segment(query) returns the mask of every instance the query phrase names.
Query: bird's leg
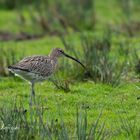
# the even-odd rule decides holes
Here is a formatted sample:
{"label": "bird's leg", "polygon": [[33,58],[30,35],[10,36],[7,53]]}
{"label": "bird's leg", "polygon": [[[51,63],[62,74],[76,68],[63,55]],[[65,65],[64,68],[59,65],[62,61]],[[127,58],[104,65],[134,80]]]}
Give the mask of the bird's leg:
{"label": "bird's leg", "polygon": [[34,98],[34,104],[35,102],[35,94],[34,87],[34,83],[31,83],[31,93],[30,100],[30,104],[32,107],[32,102]]}
{"label": "bird's leg", "polygon": [[35,93],[34,86],[34,82],[32,85],[32,94],[34,102],[35,105]]}

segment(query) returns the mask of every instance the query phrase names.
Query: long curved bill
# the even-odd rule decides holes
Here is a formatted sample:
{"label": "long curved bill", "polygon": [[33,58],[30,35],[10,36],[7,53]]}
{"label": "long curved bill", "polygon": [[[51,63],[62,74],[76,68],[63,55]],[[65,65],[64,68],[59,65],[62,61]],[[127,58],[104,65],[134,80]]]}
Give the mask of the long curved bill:
{"label": "long curved bill", "polygon": [[80,61],[76,59],[71,56],[67,55],[69,54],[63,53],[63,55],[75,61],[81,65],[85,70],[86,68]]}

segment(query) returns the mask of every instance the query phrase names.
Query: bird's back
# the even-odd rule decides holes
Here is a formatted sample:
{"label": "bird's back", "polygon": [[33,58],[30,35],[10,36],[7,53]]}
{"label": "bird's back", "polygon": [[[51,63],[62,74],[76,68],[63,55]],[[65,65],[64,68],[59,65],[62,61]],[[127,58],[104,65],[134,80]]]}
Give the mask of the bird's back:
{"label": "bird's back", "polygon": [[[10,66],[9,67],[10,70],[28,80],[30,80],[26,78],[30,76],[29,75],[30,74],[35,75],[30,77],[32,77],[37,80],[38,78],[38,81],[41,77],[45,79],[52,74],[55,68],[56,62],[51,59],[49,58],[51,57],[45,56],[28,56],[30,57],[26,57],[17,63],[17,64]],[[30,78],[31,80],[33,79],[31,78]],[[27,76],[26,73],[28,74]],[[25,74],[26,76],[25,78]]]}

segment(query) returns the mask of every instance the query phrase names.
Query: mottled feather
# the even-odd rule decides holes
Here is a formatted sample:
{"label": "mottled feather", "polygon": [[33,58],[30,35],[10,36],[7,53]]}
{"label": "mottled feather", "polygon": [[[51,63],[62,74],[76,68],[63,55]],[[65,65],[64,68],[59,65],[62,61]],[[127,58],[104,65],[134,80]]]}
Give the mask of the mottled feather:
{"label": "mottled feather", "polygon": [[47,79],[51,74],[55,72],[57,65],[57,61],[60,56],[65,56],[79,63],[85,68],[85,66],[80,62],[74,58],[66,54],[65,54],[63,50],[58,48],[54,48],[56,49],[53,49],[49,55],[50,56],[32,56],[26,57],[16,64],[8,67],[10,71],[11,71],[21,77],[27,80],[31,83],[33,83]]}
{"label": "mottled feather", "polygon": [[17,64],[10,66],[11,70],[13,67],[13,69],[17,69],[25,71],[36,74],[39,76],[43,76],[44,78],[50,76],[53,72],[56,66],[56,64],[55,60],[50,59],[50,57],[46,56],[28,56],[30,57],[26,57],[17,63]]}

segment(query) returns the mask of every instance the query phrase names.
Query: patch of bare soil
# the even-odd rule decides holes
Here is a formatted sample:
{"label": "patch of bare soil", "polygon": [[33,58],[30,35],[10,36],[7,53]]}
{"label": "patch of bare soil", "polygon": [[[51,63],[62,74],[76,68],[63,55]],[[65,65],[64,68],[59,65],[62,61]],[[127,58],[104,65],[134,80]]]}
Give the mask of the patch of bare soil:
{"label": "patch of bare soil", "polygon": [[31,34],[23,32],[17,33],[19,34],[15,34],[5,31],[0,31],[0,41],[8,41],[13,40],[17,41],[30,40],[38,39],[43,37],[44,35]]}

